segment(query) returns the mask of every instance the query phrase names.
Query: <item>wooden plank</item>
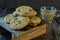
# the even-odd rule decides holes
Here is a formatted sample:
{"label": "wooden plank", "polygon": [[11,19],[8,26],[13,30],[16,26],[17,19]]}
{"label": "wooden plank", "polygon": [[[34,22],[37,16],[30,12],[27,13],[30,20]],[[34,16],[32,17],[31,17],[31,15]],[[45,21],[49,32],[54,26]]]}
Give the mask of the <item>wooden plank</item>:
{"label": "wooden plank", "polygon": [[46,29],[45,29],[41,31],[39,30],[35,31],[24,36],[19,39],[20,40],[28,39],[32,39],[39,36],[44,34],[45,32],[46,34]]}
{"label": "wooden plank", "polygon": [[34,27],[34,28],[28,30],[21,33],[20,33],[19,37],[21,37],[27,34],[35,31],[39,29],[41,30],[47,27],[49,25],[47,24],[42,24],[44,25]]}

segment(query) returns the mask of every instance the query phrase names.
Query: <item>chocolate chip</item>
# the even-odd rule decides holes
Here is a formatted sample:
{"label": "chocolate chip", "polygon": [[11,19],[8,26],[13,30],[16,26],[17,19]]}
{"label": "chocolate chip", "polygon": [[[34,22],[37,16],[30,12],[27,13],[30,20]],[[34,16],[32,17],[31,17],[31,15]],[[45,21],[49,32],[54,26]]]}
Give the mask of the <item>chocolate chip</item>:
{"label": "chocolate chip", "polygon": [[17,20],[18,20],[18,18],[14,19]]}
{"label": "chocolate chip", "polygon": [[30,12],[33,10],[29,9]]}
{"label": "chocolate chip", "polygon": [[20,16],[16,14],[14,17]]}
{"label": "chocolate chip", "polygon": [[20,23],[22,22],[18,21],[20,25]]}
{"label": "chocolate chip", "polygon": [[18,25],[17,23],[16,25]]}
{"label": "chocolate chip", "polygon": [[11,23],[6,23],[9,24]]}
{"label": "chocolate chip", "polygon": [[25,14],[27,14],[26,12]]}
{"label": "chocolate chip", "polygon": [[18,10],[19,12],[21,11],[19,10]]}

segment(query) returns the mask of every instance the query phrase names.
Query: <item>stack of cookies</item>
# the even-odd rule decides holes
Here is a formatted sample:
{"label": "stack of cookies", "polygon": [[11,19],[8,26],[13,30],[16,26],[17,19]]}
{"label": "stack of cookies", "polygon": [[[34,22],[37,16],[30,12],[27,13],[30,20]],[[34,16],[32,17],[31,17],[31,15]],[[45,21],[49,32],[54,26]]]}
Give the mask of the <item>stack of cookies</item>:
{"label": "stack of cookies", "polygon": [[41,20],[37,15],[36,17],[37,12],[29,6],[21,6],[15,9],[17,10],[15,11],[11,14],[8,14],[8,15],[4,17],[4,22],[10,25],[12,29],[22,29],[26,27],[27,27],[27,25],[35,26],[39,24],[41,21]]}

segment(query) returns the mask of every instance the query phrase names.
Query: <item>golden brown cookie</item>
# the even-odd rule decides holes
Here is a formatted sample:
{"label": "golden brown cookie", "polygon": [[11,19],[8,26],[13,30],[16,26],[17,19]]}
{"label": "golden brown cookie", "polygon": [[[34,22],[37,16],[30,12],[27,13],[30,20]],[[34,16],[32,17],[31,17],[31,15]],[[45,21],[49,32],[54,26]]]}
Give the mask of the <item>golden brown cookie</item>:
{"label": "golden brown cookie", "polygon": [[34,26],[38,25],[41,21],[41,19],[39,17],[35,16],[34,16],[30,18],[30,25]]}
{"label": "golden brown cookie", "polygon": [[17,18],[16,16],[16,19],[11,21],[10,24],[11,28],[14,29],[21,29],[27,26],[30,21],[31,20],[27,17],[18,16]]}
{"label": "golden brown cookie", "polygon": [[4,22],[8,23],[12,22],[10,21],[15,19],[15,18],[12,14],[8,14],[8,15],[4,17]]}
{"label": "golden brown cookie", "polygon": [[21,6],[17,8],[16,7],[17,14],[21,16],[21,15],[24,16],[28,16],[29,17],[34,16],[38,13],[29,6]]}

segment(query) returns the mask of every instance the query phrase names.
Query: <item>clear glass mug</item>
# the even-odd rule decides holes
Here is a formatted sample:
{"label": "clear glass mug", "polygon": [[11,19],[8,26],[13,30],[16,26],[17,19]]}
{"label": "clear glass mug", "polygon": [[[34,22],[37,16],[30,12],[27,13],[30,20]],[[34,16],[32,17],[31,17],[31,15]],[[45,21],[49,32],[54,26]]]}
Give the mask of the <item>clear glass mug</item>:
{"label": "clear glass mug", "polygon": [[41,12],[41,16],[42,20],[46,21],[47,22],[51,22],[49,21],[53,20],[54,17],[56,12],[57,12],[56,8],[54,7],[48,6],[50,7],[46,6],[43,6],[45,7],[41,7],[40,12]]}
{"label": "clear glass mug", "polygon": [[[51,34],[53,36],[54,39],[56,38],[53,36],[53,34],[55,34],[55,30],[52,29],[56,28],[54,27],[55,26],[55,24],[54,25],[52,25],[53,24],[53,19],[57,11],[57,10],[55,7],[52,7],[50,6],[48,7],[48,6],[41,7],[40,12],[41,12],[41,18],[42,18],[42,20],[44,20],[45,22],[49,23],[49,27],[47,28],[47,31],[48,33],[53,33]],[[54,27],[54,28],[53,28]],[[49,35],[49,34],[48,35]]]}

